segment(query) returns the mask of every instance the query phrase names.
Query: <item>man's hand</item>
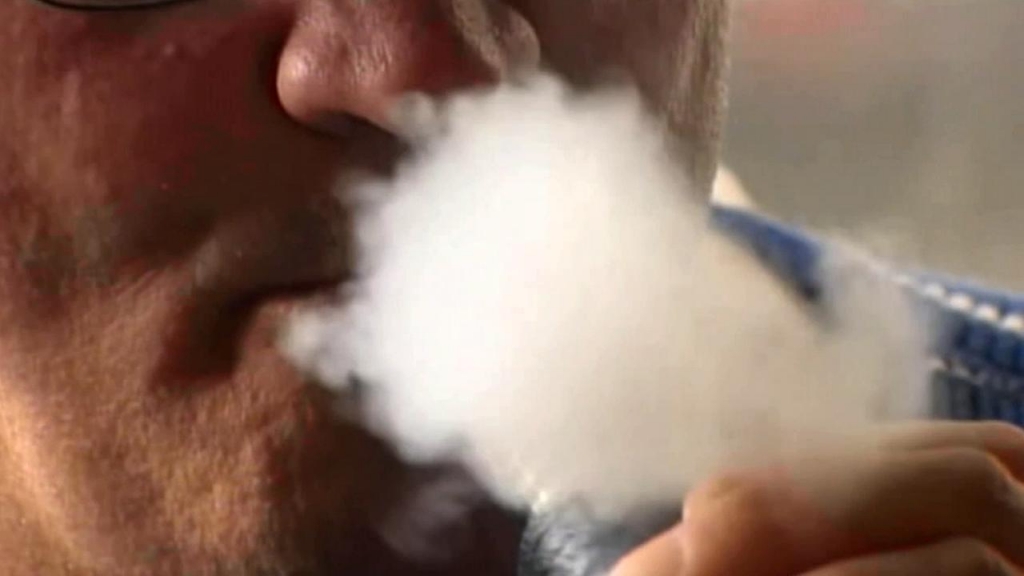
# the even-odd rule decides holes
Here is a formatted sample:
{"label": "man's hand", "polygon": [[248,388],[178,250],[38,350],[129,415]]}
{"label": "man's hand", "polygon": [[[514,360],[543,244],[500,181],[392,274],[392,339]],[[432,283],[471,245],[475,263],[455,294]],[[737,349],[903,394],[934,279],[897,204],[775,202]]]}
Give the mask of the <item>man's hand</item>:
{"label": "man's hand", "polygon": [[741,472],[713,479],[694,490],[685,503],[683,524],[630,555],[613,571],[615,576],[912,576],[1024,575],[1024,431],[1003,424],[945,423],[898,427],[883,433],[881,450],[857,451],[814,458],[776,469]]}

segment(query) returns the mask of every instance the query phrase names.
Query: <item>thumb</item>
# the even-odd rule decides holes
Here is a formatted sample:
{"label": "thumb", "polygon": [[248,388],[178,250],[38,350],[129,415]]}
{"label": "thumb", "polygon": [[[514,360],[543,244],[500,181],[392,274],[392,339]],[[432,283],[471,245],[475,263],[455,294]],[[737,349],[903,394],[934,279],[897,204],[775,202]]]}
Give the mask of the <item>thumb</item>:
{"label": "thumb", "polygon": [[681,576],[683,572],[683,558],[680,535],[677,528],[666,532],[630,553],[620,561],[612,571],[610,576]]}

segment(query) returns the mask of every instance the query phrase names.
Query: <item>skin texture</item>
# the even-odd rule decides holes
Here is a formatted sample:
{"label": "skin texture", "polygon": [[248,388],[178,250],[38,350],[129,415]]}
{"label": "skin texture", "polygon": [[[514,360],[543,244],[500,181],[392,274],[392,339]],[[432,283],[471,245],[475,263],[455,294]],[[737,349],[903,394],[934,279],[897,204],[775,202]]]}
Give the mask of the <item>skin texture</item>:
{"label": "skin texture", "polygon": [[932,574],[941,576],[1024,575],[1024,432],[1010,425],[987,423],[929,423],[881,429],[877,446],[819,455],[772,469],[737,470],[705,482],[688,495],[682,524],[624,558],[612,576],[723,576],[734,573],[749,576],[872,576]]}
{"label": "skin texture", "polygon": [[20,574],[512,574],[519,527],[517,518],[484,503],[466,523],[444,528],[448,554],[416,567],[400,559],[376,528],[422,483],[446,471],[408,469],[368,435],[331,417],[329,398],[286,365],[274,349],[275,329],[288,310],[316,297],[316,289],[344,278],[349,248],[347,215],[331,196],[347,175],[391,171],[403,148],[390,129],[395,99],[407,91],[442,92],[483,83],[541,62],[583,85],[629,75],[680,139],[680,156],[706,191],[714,172],[720,122],[724,0],[523,0],[506,3],[458,0],[197,0],[159,9],[101,14],[58,10],[26,0],[6,0],[0,8],[0,255],[0,487],[0,573]]}

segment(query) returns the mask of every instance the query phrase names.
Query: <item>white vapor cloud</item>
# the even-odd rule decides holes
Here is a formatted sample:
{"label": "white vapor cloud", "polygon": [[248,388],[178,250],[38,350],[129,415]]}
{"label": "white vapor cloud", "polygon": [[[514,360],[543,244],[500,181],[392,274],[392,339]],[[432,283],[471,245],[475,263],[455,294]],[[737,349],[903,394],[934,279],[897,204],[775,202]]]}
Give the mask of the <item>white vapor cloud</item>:
{"label": "white vapor cloud", "polygon": [[708,226],[707,208],[692,190],[659,122],[647,114],[633,90],[613,88],[581,95],[541,75],[516,85],[466,94],[420,111],[415,152],[393,180],[368,183],[359,192],[360,279],[338,306],[301,316],[290,331],[284,347],[299,365],[343,393],[353,373],[368,383],[361,420],[415,462],[457,456],[505,501],[522,504],[581,497],[599,514],[613,516],[655,500],[679,501],[688,484],[724,466],[782,457],[860,434],[882,419],[917,415],[924,403],[923,341],[898,290],[866,273],[868,261],[848,248],[831,251],[824,281],[832,287],[828,322],[820,323],[745,253]]}

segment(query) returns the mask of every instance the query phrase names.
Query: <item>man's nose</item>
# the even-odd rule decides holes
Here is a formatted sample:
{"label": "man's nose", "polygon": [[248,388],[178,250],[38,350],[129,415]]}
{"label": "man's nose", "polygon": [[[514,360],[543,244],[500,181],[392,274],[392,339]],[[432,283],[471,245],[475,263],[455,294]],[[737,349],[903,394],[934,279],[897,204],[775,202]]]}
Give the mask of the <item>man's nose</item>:
{"label": "man's nose", "polygon": [[532,29],[525,20],[498,0],[304,0],[282,52],[276,81],[279,99],[285,110],[296,120],[322,132],[339,133],[355,118],[392,131],[392,110],[400,96],[413,92],[436,95],[463,88],[494,82],[510,70],[536,65],[540,51]]}

